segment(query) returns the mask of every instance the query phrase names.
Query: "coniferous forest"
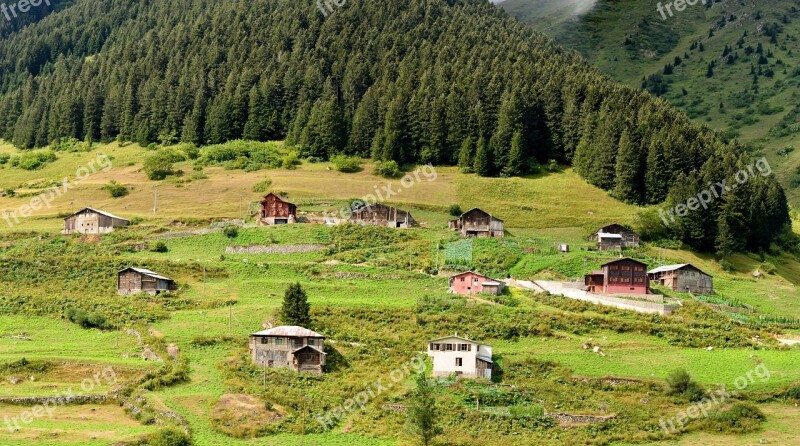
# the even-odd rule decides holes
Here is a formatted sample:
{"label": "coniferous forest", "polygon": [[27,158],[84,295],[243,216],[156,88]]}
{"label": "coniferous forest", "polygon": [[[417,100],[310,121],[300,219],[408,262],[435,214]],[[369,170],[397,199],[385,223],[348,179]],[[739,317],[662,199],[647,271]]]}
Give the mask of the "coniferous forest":
{"label": "coniferous forest", "polygon": [[[572,165],[586,180],[624,201],[638,204],[681,203],[712,183],[731,178],[752,161],[745,146],[692,123],[663,100],[610,81],[572,52],[510,18],[487,2],[476,0],[402,0],[391,2],[352,0],[325,17],[311,1],[259,0],[216,2],[205,0],[93,1],[53,2],[55,13],[25,18],[32,23],[0,31],[0,137],[26,150],[70,137],[93,141],[134,141],[144,145],[169,138],[201,145],[236,139],[268,140],[285,139],[305,155],[324,159],[339,153],[410,163],[453,165],[482,176],[526,175],[552,160]],[[725,252],[765,249],[788,231],[789,211],[784,192],[773,177],[756,177],[712,203],[709,209],[679,220],[666,231],[695,248]]]}

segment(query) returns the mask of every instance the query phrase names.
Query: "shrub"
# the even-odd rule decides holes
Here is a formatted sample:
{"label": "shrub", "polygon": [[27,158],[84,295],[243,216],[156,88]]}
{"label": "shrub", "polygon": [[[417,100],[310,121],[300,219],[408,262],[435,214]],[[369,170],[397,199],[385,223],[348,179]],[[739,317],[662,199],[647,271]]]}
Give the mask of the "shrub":
{"label": "shrub", "polygon": [[373,174],[381,176],[385,178],[395,178],[401,175],[401,171],[397,162],[393,160],[387,161],[380,161],[376,162]]}
{"label": "shrub", "polygon": [[776,267],[773,263],[764,261],[766,262],[761,263],[760,267],[759,267],[763,272],[767,274],[774,275],[777,271]]}
{"label": "shrub", "polygon": [[11,156],[9,154],[5,153],[0,153],[0,165],[5,165],[9,160]]}
{"label": "shrub", "polygon": [[236,238],[238,235],[238,228],[235,226],[226,226],[222,231],[225,236],[230,239]]}
{"label": "shrub", "polygon": [[252,191],[258,193],[264,193],[268,192],[272,182],[270,178],[264,178],[266,179],[260,181],[257,183],[252,187]]}
{"label": "shrub", "polygon": [[68,320],[85,328],[92,328],[105,329],[110,327],[105,316],[99,313],[94,312],[90,313],[84,310],[70,307],[64,312],[65,316]]}
{"label": "shrub", "polygon": [[199,156],[200,152],[196,145],[192,143],[183,144],[179,147],[180,151],[184,153],[187,159],[196,160]]}
{"label": "shrub", "polygon": [[165,154],[156,152],[158,153],[146,157],[144,161],[143,168],[149,180],[164,180],[166,177],[175,173],[173,169],[171,158]]}
{"label": "shrub", "polygon": [[114,180],[112,180],[107,184],[100,189],[108,191],[112,198],[117,198],[122,197],[128,195],[129,192],[126,186],[121,184]]}
{"label": "shrub", "polygon": [[735,268],[734,266],[729,260],[725,259],[721,259],[719,262],[720,267],[725,271],[730,273],[731,272],[735,272]]}
{"label": "shrub", "polygon": [[451,204],[448,211],[449,215],[458,217],[462,215],[463,211],[462,210],[458,204]]}
{"label": "shrub", "polygon": [[146,443],[147,446],[191,446],[192,442],[190,437],[181,431],[173,428],[161,429],[150,437],[149,437]]}
{"label": "shrub", "polygon": [[357,172],[361,170],[361,159],[357,157],[354,157],[342,155],[335,155],[329,160],[333,163],[335,170],[345,173],[352,173]]}
{"label": "shrub", "polygon": [[281,164],[283,168],[288,169],[294,169],[302,163],[299,158],[299,154],[295,151],[291,151],[282,158]]}
{"label": "shrub", "polygon": [[25,153],[19,156],[14,156],[9,159],[9,161],[12,167],[18,167],[25,170],[35,170],[47,164],[56,160],[56,154],[51,150],[44,150],[42,151],[36,151]]}
{"label": "shrub", "polygon": [[686,397],[689,401],[699,401],[705,396],[702,388],[698,383],[693,380],[687,371],[679,369],[672,372],[667,378],[667,395],[678,395]]}
{"label": "shrub", "polygon": [[161,253],[165,253],[169,251],[168,247],[166,243],[162,241],[158,241],[151,246],[150,249],[151,252]]}
{"label": "shrub", "polygon": [[717,432],[737,433],[738,434],[752,432],[758,430],[759,426],[766,418],[761,410],[749,403],[736,403],[730,409],[710,415],[703,424],[704,429]]}

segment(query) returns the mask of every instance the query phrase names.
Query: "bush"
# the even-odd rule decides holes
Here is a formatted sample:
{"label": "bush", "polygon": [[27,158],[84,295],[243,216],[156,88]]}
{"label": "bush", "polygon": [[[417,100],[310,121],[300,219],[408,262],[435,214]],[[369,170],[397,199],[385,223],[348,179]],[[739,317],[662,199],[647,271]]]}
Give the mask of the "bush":
{"label": "bush", "polygon": [[704,429],[717,432],[735,433],[739,434],[757,431],[760,425],[766,418],[762,411],[755,406],[749,403],[736,403],[729,409],[725,411],[715,413],[709,416],[703,425]]}
{"label": "bush", "polygon": [[11,156],[8,154],[4,153],[0,153],[0,165],[5,165],[9,160]]}
{"label": "bush", "polygon": [[457,217],[461,216],[464,213],[458,204],[451,204],[448,211],[449,215]]}
{"label": "bush", "polygon": [[159,151],[145,158],[143,168],[148,179],[156,181],[165,179],[166,177],[175,173],[173,166],[174,158],[171,153]]}
{"label": "bush", "polygon": [[282,158],[281,164],[283,168],[288,169],[294,169],[302,163],[299,158],[299,154],[295,151],[291,151]]}
{"label": "bush", "polygon": [[361,170],[361,159],[357,157],[354,157],[342,155],[334,155],[330,160],[336,170],[340,172],[347,173],[352,173],[357,172]]}
{"label": "bush", "polygon": [[173,428],[166,428],[168,429],[163,429],[154,434],[147,440],[146,445],[149,446],[191,446],[192,442],[190,437],[181,431]]}
{"label": "bush", "polygon": [[690,401],[700,401],[704,396],[704,392],[701,386],[693,380],[687,371],[679,369],[672,372],[667,378],[667,395],[679,395],[685,397]]}
{"label": "bush", "polygon": [[117,198],[122,197],[128,195],[129,192],[126,186],[121,184],[114,180],[113,180],[101,188],[101,190],[105,190],[110,194],[112,198]]}
{"label": "bush", "polygon": [[18,167],[25,170],[35,170],[47,164],[56,160],[56,154],[51,150],[45,150],[43,151],[37,151],[25,153],[19,156],[14,156],[9,158],[9,161],[12,167]]}
{"label": "bush", "polygon": [[381,176],[385,178],[395,178],[401,175],[401,171],[397,162],[393,160],[387,161],[380,161],[376,162],[373,174]]}
{"label": "bush", "polygon": [[252,191],[258,193],[264,193],[268,192],[272,182],[270,178],[265,178],[264,180],[260,181],[257,183],[252,187]]}
{"label": "bush", "polygon": [[230,239],[236,238],[238,235],[238,228],[235,226],[226,226],[222,231],[225,236]]}
{"label": "bush", "polygon": [[151,252],[161,253],[165,253],[169,251],[168,247],[166,243],[162,241],[158,241],[151,246],[150,249]]}
{"label": "bush", "polygon": [[94,312],[90,313],[84,310],[75,308],[67,308],[64,314],[67,319],[72,322],[79,325],[84,328],[92,328],[105,329],[110,327],[105,316],[99,313]]}
{"label": "bush", "polygon": [[764,261],[766,262],[761,263],[760,267],[760,270],[767,274],[774,275],[777,271],[776,267],[773,263]]}
{"label": "bush", "polygon": [[731,272],[735,272],[735,268],[734,266],[729,260],[725,259],[720,259],[719,262],[720,267],[725,271],[731,273]]}

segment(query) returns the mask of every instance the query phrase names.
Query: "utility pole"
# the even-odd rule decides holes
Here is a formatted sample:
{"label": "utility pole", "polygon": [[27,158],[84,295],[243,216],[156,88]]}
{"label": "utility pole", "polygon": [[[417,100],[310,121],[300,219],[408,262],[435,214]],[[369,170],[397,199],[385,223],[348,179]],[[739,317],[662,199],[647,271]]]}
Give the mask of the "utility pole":
{"label": "utility pole", "polygon": [[202,296],[205,297],[206,293],[206,267],[204,263],[203,268],[203,287]]}
{"label": "utility pole", "polygon": [[158,185],[154,185],[154,195],[153,214],[155,215],[157,211],[158,201]]}
{"label": "utility pole", "polygon": [[229,336],[232,336],[232,304],[229,304]]}

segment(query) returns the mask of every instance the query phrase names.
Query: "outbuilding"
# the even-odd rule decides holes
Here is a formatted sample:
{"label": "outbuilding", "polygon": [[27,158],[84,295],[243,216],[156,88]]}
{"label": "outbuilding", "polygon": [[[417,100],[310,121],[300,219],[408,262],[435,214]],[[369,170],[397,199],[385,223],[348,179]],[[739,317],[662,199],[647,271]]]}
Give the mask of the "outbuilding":
{"label": "outbuilding", "polygon": [[713,280],[712,276],[702,271],[698,268],[690,264],[675,264],[673,265],[665,265],[648,271],[648,277],[651,282],[664,286],[675,292],[689,292],[699,294],[713,294]]}
{"label": "outbuilding", "polygon": [[164,292],[169,292],[177,289],[175,282],[171,279],[147,269],[129,267],[118,272],[118,294],[123,295],[127,295],[143,293],[154,295]]}
{"label": "outbuilding", "polygon": [[325,363],[326,355],[324,351],[324,336],[311,330],[297,326],[280,326],[251,334],[249,340],[249,349],[253,362],[259,365],[272,368],[281,368],[305,373],[322,374]]}
{"label": "outbuilding", "polygon": [[129,225],[130,221],[107,212],[87,207],[69,216],[64,219],[64,227],[62,234],[68,235],[76,233],[83,234],[103,234],[112,232],[116,228],[123,227]]}

